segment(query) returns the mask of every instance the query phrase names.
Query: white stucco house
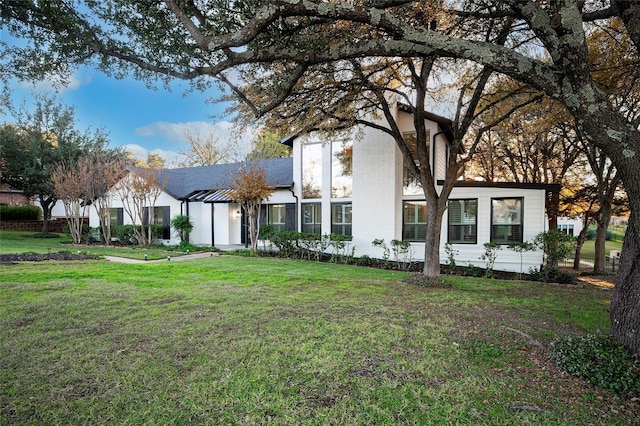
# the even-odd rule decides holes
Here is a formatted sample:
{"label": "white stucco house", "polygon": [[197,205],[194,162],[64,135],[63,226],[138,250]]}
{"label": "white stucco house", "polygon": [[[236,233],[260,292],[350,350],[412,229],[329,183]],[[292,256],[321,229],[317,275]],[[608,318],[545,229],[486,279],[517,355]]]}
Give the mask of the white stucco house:
{"label": "white stucco house", "polygon": [[[157,199],[151,221],[155,224],[162,224],[164,229],[161,243],[174,246],[180,242],[179,237],[170,226],[171,219],[178,215],[188,215],[194,226],[188,241],[195,245],[207,246],[244,244],[246,237],[246,218],[238,204],[229,199],[224,190],[229,188],[231,177],[239,168],[248,166],[243,163],[228,164],[164,170],[160,172],[159,181],[166,182],[165,188]],[[263,207],[263,215],[279,229],[293,230],[296,226],[294,213],[296,201],[293,189],[292,157],[260,161],[258,165],[265,170],[267,183],[276,188]],[[114,192],[111,197],[110,215],[112,224],[131,224],[131,220],[125,213],[122,200]],[[99,227],[99,219],[96,212],[92,209],[90,217],[90,227]]]}
{"label": "white stucco house", "polygon": [[[422,260],[424,253],[426,205],[421,189],[405,177],[403,156],[393,140],[383,131],[364,127],[353,132],[353,137],[336,136],[334,140],[316,133],[282,142],[293,146],[293,157],[262,161],[269,183],[277,188],[271,198],[265,203],[262,221],[273,225],[276,230],[293,230],[323,234],[342,234],[351,236],[356,258],[365,255],[381,259],[384,251],[371,243],[376,239],[410,241],[414,261]],[[546,227],[545,197],[548,190],[559,190],[553,186],[540,184],[492,183],[460,181],[452,191],[441,231],[441,262],[446,263],[445,243],[449,243],[456,252],[456,263],[460,266],[472,265],[485,266],[480,258],[484,250],[484,243],[492,241],[504,246],[498,253],[494,269],[518,272],[540,267],[544,258],[539,251],[520,254],[506,248],[507,244],[533,240]],[[240,206],[232,202],[221,191],[228,186],[230,172],[242,165],[232,164],[168,170],[162,171],[168,185],[156,204],[155,223],[165,223],[164,243],[178,244],[177,235],[168,229],[169,219],[178,214],[188,214],[195,226],[190,236],[190,243],[209,246],[245,243]],[[429,113],[425,118],[431,137],[431,159],[436,180],[444,180],[450,121]],[[411,115],[398,108],[397,121],[406,135],[414,131]],[[112,218],[122,221],[121,202],[114,198]],[[98,226],[97,217],[92,213],[91,226]]]}
{"label": "white stucco house", "polygon": [[[382,131],[367,127],[359,129],[357,137],[328,140],[313,134],[287,141],[293,148],[293,192],[299,201],[300,231],[351,234],[356,257],[364,255],[380,259],[383,255],[382,248],[372,245],[373,239],[383,239],[389,244],[393,239],[410,241],[415,260],[422,260],[424,253],[426,206],[422,189],[406,178],[402,154],[391,137]],[[456,263],[460,266],[472,265],[484,267],[480,257],[484,250],[484,243],[492,241],[503,246],[498,253],[495,269],[518,272],[540,267],[543,261],[542,251],[524,253],[521,260],[520,254],[506,248],[507,244],[533,240],[540,232],[544,232],[546,223],[545,200],[547,191],[560,189],[556,185],[476,182],[460,181],[452,191],[441,229],[441,263],[446,263],[445,243],[449,243],[456,252]],[[436,181],[442,181],[445,177],[451,120],[427,113],[426,119],[431,139],[430,154]],[[415,132],[411,115],[398,108],[395,112],[401,130],[408,135]]]}

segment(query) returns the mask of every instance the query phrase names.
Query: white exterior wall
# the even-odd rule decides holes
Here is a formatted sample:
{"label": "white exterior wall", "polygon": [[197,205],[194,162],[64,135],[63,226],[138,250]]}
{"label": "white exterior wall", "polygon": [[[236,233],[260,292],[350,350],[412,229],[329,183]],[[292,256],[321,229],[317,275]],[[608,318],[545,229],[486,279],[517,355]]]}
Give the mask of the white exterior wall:
{"label": "white exterior wall", "polygon": [[[485,187],[455,187],[452,191],[450,199],[478,199],[477,230],[477,244],[453,244],[452,249],[459,251],[455,258],[457,266],[465,266],[469,264],[484,268],[484,264],[480,257],[484,251],[483,244],[490,241],[491,217],[491,198],[523,198],[523,241],[532,242],[539,233],[544,231],[546,220],[544,207],[545,203],[545,189],[520,189]],[[508,271],[521,272],[520,254],[507,248],[507,246],[503,246],[498,252],[494,269]],[[522,260],[522,272],[526,273],[532,268],[539,268],[543,260],[543,255],[542,251],[523,253]],[[448,262],[444,247],[448,237],[448,215],[445,211],[441,233],[441,246],[440,255],[442,265]]]}
{"label": "white exterior wall", "polygon": [[[353,195],[351,199],[331,200],[331,143],[325,143],[323,150],[322,215],[322,234],[331,232],[331,201],[352,201],[352,238],[351,247],[355,247],[355,257],[366,255],[376,258],[382,258],[383,250],[372,245],[373,239],[384,239],[389,248],[393,239],[402,240],[403,200],[424,200],[422,196],[403,196],[403,157],[392,138],[380,131],[367,128],[354,136],[353,149]],[[450,199],[478,199],[477,244],[456,244],[452,247],[458,251],[455,262],[460,266],[473,265],[484,268],[484,264],[480,257],[484,251],[483,244],[490,241],[491,218],[491,198],[523,198],[523,241],[532,241],[538,233],[543,232],[545,227],[545,189],[500,188],[495,186],[479,187],[454,187]],[[524,253],[521,261],[520,254],[502,246],[493,269],[517,272],[528,272],[530,268],[539,268],[543,260],[542,251]],[[435,155],[437,163],[435,168],[436,180],[445,178],[447,141],[435,122],[428,122],[432,138],[436,134],[436,150],[430,150],[430,155]],[[301,183],[302,171],[301,150],[302,141],[312,141],[312,136],[294,143],[294,181]],[[445,211],[441,232],[441,263],[446,265],[447,259],[444,247],[448,237],[447,213]],[[424,243],[411,243],[414,261],[422,261],[424,257]],[[400,128],[409,132],[413,130],[413,123],[407,114],[400,114],[406,116],[399,119]],[[295,188],[301,203],[301,184]]]}
{"label": "white exterior wall", "polygon": [[383,239],[388,242],[395,238],[398,232],[397,214],[402,213],[398,201],[398,196],[401,192],[402,179],[398,180],[396,170],[402,167],[402,155],[398,156],[395,141],[383,133],[369,128],[365,130],[362,138],[354,141],[353,150],[353,173],[352,222],[352,246],[356,248],[355,256],[361,256],[365,254],[372,257],[382,257],[382,250],[371,245],[373,239]]}
{"label": "white exterior wall", "polygon": [[[191,202],[188,206],[188,214],[191,222],[194,226],[189,236],[189,242],[194,245],[203,246],[207,246],[211,245],[212,217],[212,204],[201,202]],[[184,213],[187,212],[186,206]]]}
{"label": "white exterior wall", "polygon": [[[170,210],[170,219],[172,219],[176,216],[181,214],[181,206],[182,202],[174,198],[170,195],[163,191],[160,195],[155,203],[155,207],[169,206]],[[90,209],[89,216],[89,225],[92,227],[100,227],[100,222],[94,207]],[[179,244],[180,240],[178,234],[177,236],[172,228],[169,240],[161,240],[162,244],[169,245],[174,245]],[[109,205],[112,208],[124,208],[123,202],[119,197],[113,196]],[[134,223],[125,211],[123,213],[123,224],[134,224]]]}
{"label": "white exterior wall", "polygon": [[573,235],[577,237],[582,230],[583,228],[583,222],[581,218],[577,217],[574,218],[570,217],[558,217],[557,220],[558,226],[565,225],[573,225]]}

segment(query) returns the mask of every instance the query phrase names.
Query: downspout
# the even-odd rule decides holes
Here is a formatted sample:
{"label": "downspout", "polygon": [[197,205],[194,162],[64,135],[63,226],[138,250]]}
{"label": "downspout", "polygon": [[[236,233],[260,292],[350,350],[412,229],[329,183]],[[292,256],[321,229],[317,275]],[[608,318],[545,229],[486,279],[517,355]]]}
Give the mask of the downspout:
{"label": "downspout", "polygon": [[294,183],[292,183],[289,188],[289,190],[294,198],[295,198],[296,212],[296,226],[298,233],[301,229],[301,220],[299,224],[298,221],[298,216],[300,213],[299,199],[297,195],[293,192]]}

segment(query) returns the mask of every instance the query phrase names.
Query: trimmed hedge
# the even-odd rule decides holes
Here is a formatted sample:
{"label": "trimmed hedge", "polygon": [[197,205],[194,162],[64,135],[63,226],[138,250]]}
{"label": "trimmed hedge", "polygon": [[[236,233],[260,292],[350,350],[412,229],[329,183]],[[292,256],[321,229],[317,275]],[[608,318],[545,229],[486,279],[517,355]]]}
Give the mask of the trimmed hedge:
{"label": "trimmed hedge", "polygon": [[4,221],[36,220],[41,219],[42,213],[41,209],[39,207],[30,205],[14,206],[4,205],[0,205],[0,219]]}

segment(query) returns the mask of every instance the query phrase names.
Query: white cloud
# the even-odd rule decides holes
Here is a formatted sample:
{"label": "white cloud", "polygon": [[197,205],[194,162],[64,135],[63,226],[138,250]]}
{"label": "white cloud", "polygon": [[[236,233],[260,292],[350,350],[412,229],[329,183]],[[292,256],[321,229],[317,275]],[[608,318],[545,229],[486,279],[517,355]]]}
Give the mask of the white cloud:
{"label": "white cloud", "polygon": [[66,80],[57,75],[51,75],[48,79],[36,82],[24,81],[20,81],[17,83],[19,87],[33,92],[54,93],[62,93],[66,91],[76,90],[83,86],[91,84],[92,78],[90,74],[82,73],[75,73]]}
{"label": "white cloud", "polygon": [[[164,122],[155,122],[136,129],[135,134],[142,137],[157,138],[161,138],[171,142],[186,143],[185,131],[189,131],[192,134],[205,139],[211,132],[220,143],[237,143],[238,157],[243,158],[251,149],[251,145],[256,137],[255,129],[246,129],[243,131],[238,130],[234,124],[226,121],[214,123],[199,121],[192,122],[176,123]],[[177,149],[182,149],[187,147],[176,145]]]}
{"label": "white cloud", "polygon": [[184,161],[183,155],[175,151],[169,150],[157,149],[149,150],[139,145],[135,144],[128,144],[123,146],[124,150],[130,153],[133,158],[143,161],[146,161],[149,154],[157,154],[165,160],[165,164],[167,168],[171,168],[176,167],[180,162]]}

